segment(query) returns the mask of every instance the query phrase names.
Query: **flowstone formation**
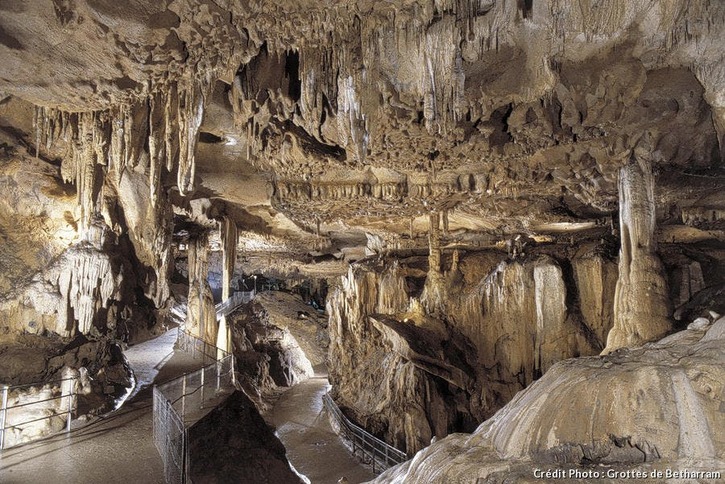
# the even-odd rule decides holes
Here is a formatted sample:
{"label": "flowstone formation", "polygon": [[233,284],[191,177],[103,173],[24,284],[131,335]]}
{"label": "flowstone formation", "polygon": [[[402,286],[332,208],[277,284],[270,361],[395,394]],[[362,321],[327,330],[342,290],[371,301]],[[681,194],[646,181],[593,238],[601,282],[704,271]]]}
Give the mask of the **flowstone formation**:
{"label": "flowstone formation", "polygon": [[435,443],[407,462],[381,475],[375,482],[435,483],[452,482],[530,482],[532,478],[564,478],[574,482],[590,482],[596,478],[606,483],[638,478],[660,483],[676,478],[705,481],[721,479],[725,466],[725,444],[720,430],[725,423],[722,411],[723,397],[723,339],[725,335],[725,318],[712,323],[709,319],[694,327],[641,347],[621,350],[602,358],[580,358],[558,363],[540,380],[519,394],[505,407],[470,435],[457,434]]}

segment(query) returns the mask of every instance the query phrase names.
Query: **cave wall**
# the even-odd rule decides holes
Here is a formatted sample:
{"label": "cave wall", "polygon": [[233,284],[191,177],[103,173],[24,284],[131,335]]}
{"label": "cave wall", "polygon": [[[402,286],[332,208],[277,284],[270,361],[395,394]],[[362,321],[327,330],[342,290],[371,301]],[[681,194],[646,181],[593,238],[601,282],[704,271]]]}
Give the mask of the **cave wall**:
{"label": "cave wall", "polygon": [[[330,294],[327,307],[330,317],[330,379],[335,400],[356,422],[395,445],[412,453],[428,445],[431,437],[442,437],[452,432],[466,431],[487,418],[540,377],[559,360],[602,353],[615,320],[615,292],[619,269],[609,244],[593,241],[573,246],[527,247],[526,254],[513,258],[500,251],[450,252],[432,259],[442,261],[434,283],[441,288],[431,291],[429,258],[421,257],[355,264]],[[696,261],[681,256],[668,265],[670,272],[680,274]],[[702,284],[715,287],[722,282],[716,275]]]}

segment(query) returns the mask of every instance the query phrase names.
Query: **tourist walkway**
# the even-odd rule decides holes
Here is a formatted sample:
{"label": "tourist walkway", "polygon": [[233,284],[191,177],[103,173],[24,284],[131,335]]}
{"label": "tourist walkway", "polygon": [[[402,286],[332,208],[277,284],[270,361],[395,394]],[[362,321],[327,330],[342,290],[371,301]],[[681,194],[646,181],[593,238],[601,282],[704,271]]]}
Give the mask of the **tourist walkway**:
{"label": "tourist walkway", "polygon": [[[178,331],[174,329],[155,339],[130,347],[125,353],[134,372],[137,384],[122,407],[115,412],[86,424],[75,422],[71,433],[62,433],[43,440],[4,450],[0,454],[0,482],[4,484],[130,484],[164,484],[163,463],[153,442],[152,385],[173,379],[204,366],[201,356],[194,358],[187,352],[173,350]],[[288,458],[298,472],[306,476],[314,484],[334,484],[344,475],[351,484],[367,481],[375,477],[373,473],[355,459],[332,430],[321,397],[330,388],[326,375],[319,375],[287,390],[281,395],[268,418],[277,428],[277,434],[287,449]]]}
{"label": "tourist walkway", "polygon": [[330,387],[326,375],[318,373],[315,377],[294,386],[282,394],[267,417],[268,421],[276,427],[278,436],[287,449],[287,458],[299,473],[307,477],[312,484],[336,484],[341,477],[345,476],[350,484],[354,484],[372,480],[375,476],[370,469],[359,462],[344,445],[338,435],[332,430],[327,413],[323,406],[322,397]]}
{"label": "tourist walkway", "polygon": [[152,396],[152,384],[172,379],[201,367],[203,362],[182,351],[174,352],[177,331],[174,329],[155,339],[130,347],[125,353],[137,379],[137,386],[121,409],[105,418],[101,418],[67,433],[62,433],[44,440],[5,450],[0,454],[0,482],[7,484],[95,484],[164,483],[162,461],[153,443]]}

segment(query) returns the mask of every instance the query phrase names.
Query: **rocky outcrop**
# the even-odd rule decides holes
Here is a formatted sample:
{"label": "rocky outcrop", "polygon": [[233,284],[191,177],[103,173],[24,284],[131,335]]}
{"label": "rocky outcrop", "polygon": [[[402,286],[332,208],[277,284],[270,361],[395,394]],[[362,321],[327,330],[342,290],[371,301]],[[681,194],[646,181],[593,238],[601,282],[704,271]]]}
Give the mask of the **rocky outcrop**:
{"label": "rocky outcrop", "polygon": [[[381,475],[375,482],[435,483],[442,482],[526,482],[547,476],[533,474],[537,471],[549,470],[575,482],[588,482],[597,477],[604,482],[621,482],[629,473],[639,473],[654,482],[666,482],[666,471],[725,472],[725,443],[719,430],[725,423],[721,409],[723,402],[725,318],[712,323],[707,320],[695,329],[686,330],[642,347],[618,350],[607,356],[572,359],[558,363],[540,380],[522,392],[471,435],[457,434],[435,443],[407,462]],[[690,477],[708,477],[691,473]]]}
{"label": "rocky outcrop", "polygon": [[558,361],[574,356],[597,354],[603,347],[607,320],[600,318],[611,307],[616,271],[614,264],[593,253],[577,258],[578,279],[550,256],[541,255],[499,262],[504,255],[493,251],[461,255],[455,251],[450,257],[430,256],[442,269],[427,271],[424,259],[354,266],[327,300],[330,319],[330,378],[337,403],[363,426],[398,446],[413,452],[425,446],[431,437],[442,437],[451,432],[466,429],[488,417]]}
{"label": "rocky outcrop", "polygon": [[191,459],[189,467],[189,477],[195,482],[209,484],[231,482],[262,482],[291,484],[304,482],[291,468],[285,456],[285,448],[259,414],[253,403],[243,392],[237,391],[228,397],[225,401],[188,430],[188,442]]}
{"label": "rocky outcrop", "polygon": [[277,326],[272,322],[268,311],[255,300],[229,315],[229,320],[234,355],[242,386],[260,408],[264,409],[267,404],[266,399],[275,388],[291,386],[314,375],[314,370],[311,363],[297,341],[288,328]]}

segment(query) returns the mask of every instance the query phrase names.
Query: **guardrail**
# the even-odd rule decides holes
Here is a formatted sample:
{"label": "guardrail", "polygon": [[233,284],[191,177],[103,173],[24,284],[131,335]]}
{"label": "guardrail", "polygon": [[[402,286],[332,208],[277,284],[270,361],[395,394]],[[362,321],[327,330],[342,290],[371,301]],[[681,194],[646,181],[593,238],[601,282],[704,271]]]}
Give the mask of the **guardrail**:
{"label": "guardrail", "polygon": [[334,423],[333,427],[337,427],[339,435],[351,443],[353,450],[353,454],[357,456],[359,450],[361,454],[359,457],[363,462],[371,464],[374,473],[378,473],[408,460],[408,456],[403,452],[381,440],[371,434],[348,420],[331,397],[327,393],[323,395],[323,400],[325,407]]}
{"label": "guardrail", "polygon": [[[202,408],[209,407],[212,401],[218,399],[220,392],[235,388],[234,356],[187,333],[179,331],[177,345],[181,348],[215,361],[196,371],[188,373],[163,384],[153,386],[153,436],[155,445],[163,460],[166,483],[179,484],[185,483],[189,474],[190,457],[188,453],[188,428],[202,416]],[[216,360],[217,351],[223,356]]]}
{"label": "guardrail", "polygon": [[[44,382],[38,382],[16,385],[1,385],[0,390],[0,450],[41,439],[64,430],[69,433],[73,414],[76,409],[76,385],[79,377],[75,374],[72,376]],[[8,435],[14,436],[15,440],[11,442]],[[15,400],[15,404],[9,405],[11,400]],[[44,421],[48,422],[44,425],[40,425]]]}
{"label": "guardrail", "polygon": [[226,300],[220,303],[215,306],[216,316],[217,320],[224,316],[228,315],[240,306],[251,301],[256,296],[256,291],[242,291],[240,292],[236,292]]}
{"label": "guardrail", "polygon": [[191,354],[194,359],[197,355],[201,355],[204,363],[209,363],[225,357],[229,355],[226,351],[195,336],[189,332],[180,328],[179,327],[177,338],[176,347],[185,351]]}

